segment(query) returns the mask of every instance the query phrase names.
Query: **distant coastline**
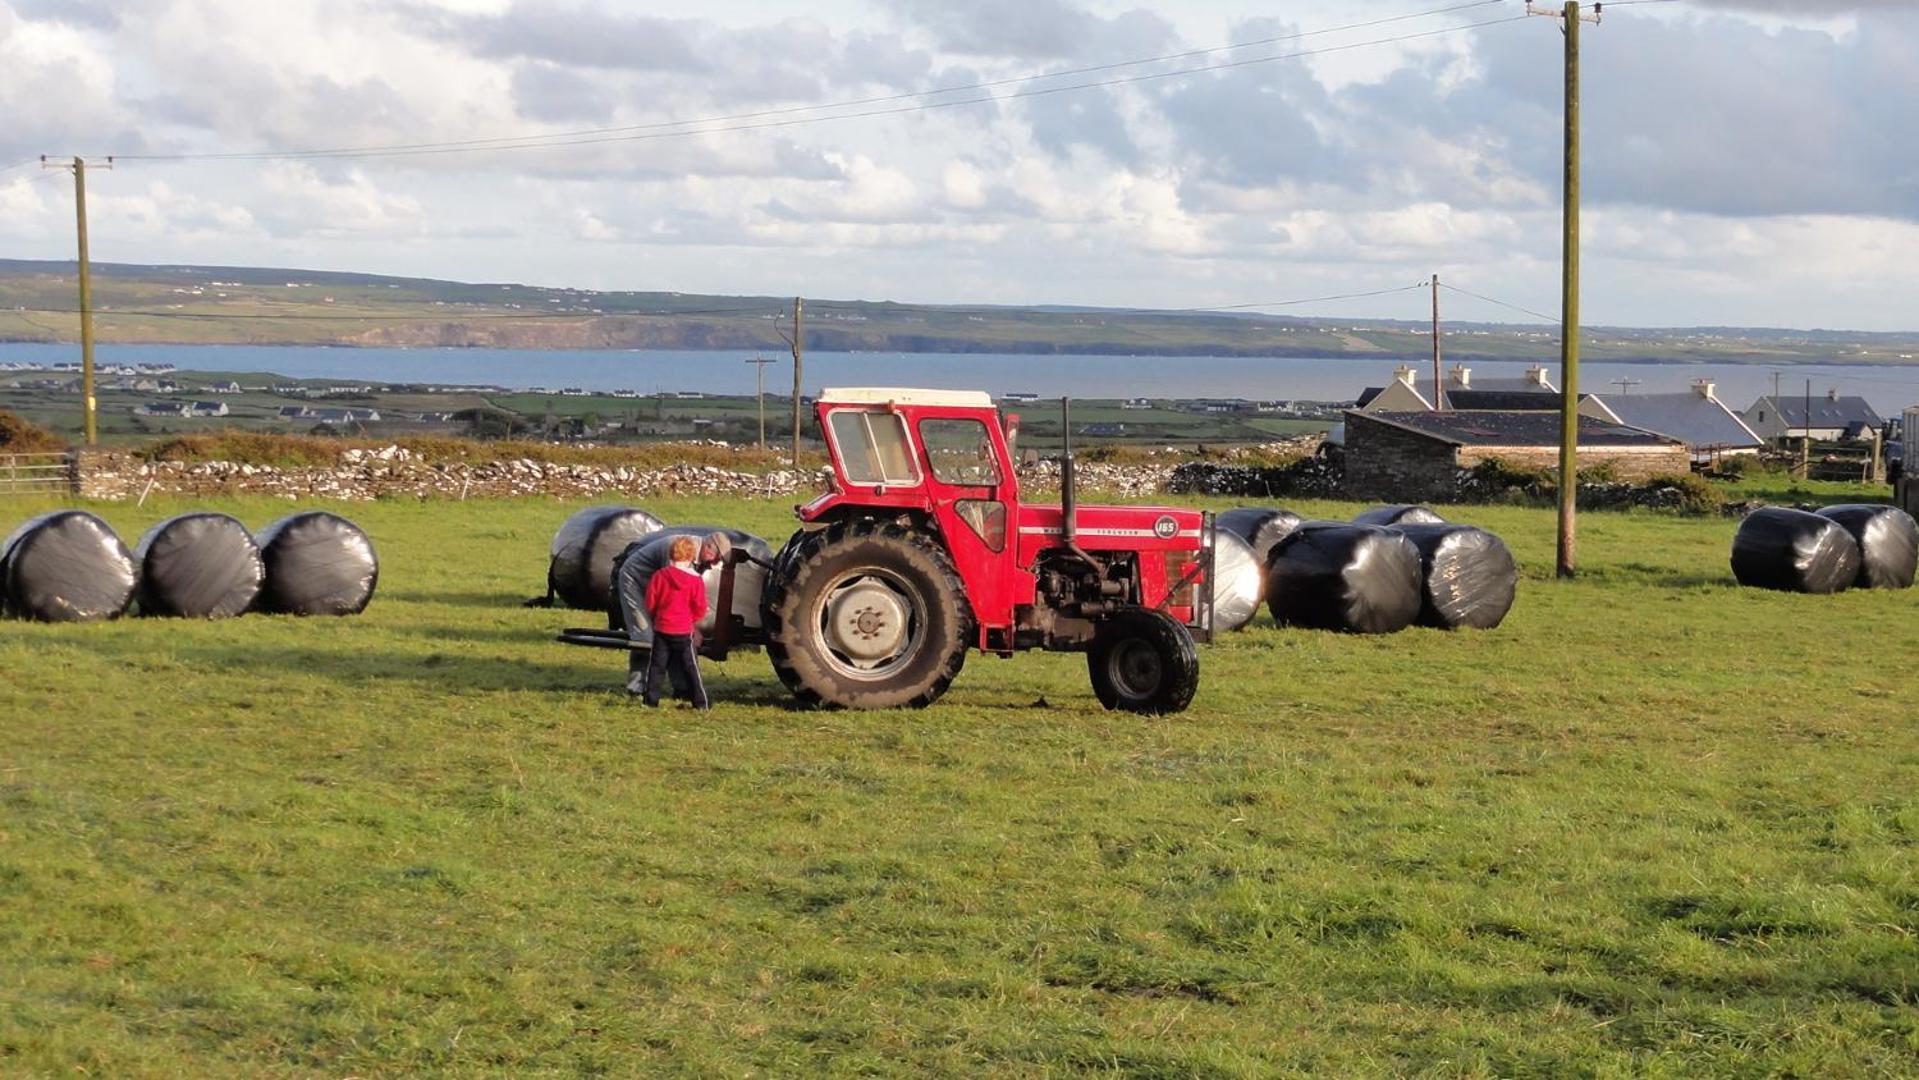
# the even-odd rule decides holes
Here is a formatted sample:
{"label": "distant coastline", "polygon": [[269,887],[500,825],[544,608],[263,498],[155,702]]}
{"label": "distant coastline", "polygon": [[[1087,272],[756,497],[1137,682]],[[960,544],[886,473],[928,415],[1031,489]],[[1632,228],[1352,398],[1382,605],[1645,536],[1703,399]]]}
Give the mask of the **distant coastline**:
{"label": "distant coastline", "polygon": [[[103,344],[174,346],[264,346],[369,349],[483,349],[549,353],[617,350],[786,353],[791,323],[791,298],[647,292],[608,292],[286,269],[95,264],[95,338]],[[929,305],[806,299],[805,344],[809,354],[996,355],[1426,362],[1431,350],[1429,323],[1422,319],[1357,319],[1223,312],[986,305]],[[1597,326],[1582,331],[1581,352],[1587,361],[1623,364],[1739,364],[1771,367],[1919,365],[1919,331],[1897,333],[1724,327],[1632,328]],[[79,338],[72,263],[0,260],[0,344],[71,344]],[[1441,331],[1445,360],[1465,363],[1558,362],[1557,326],[1448,320]],[[1410,315],[1421,303],[1409,293]]]}

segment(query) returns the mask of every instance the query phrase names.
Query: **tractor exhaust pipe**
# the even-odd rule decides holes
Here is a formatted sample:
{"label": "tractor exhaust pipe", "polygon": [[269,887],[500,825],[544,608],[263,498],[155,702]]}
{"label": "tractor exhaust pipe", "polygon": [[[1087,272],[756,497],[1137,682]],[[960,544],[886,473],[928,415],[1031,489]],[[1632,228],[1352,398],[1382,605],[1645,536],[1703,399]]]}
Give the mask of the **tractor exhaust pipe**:
{"label": "tractor exhaust pipe", "polygon": [[1105,573],[1105,566],[1077,544],[1076,481],[1075,460],[1072,447],[1072,433],[1070,419],[1070,398],[1062,396],[1061,401],[1062,431],[1063,448],[1061,464],[1062,507],[1062,547],[1100,574]]}
{"label": "tractor exhaust pipe", "polygon": [[1077,551],[1076,494],[1075,462],[1072,445],[1072,433],[1070,419],[1070,398],[1063,396],[1061,402],[1063,448],[1061,466],[1062,502],[1062,538],[1064,546]]}

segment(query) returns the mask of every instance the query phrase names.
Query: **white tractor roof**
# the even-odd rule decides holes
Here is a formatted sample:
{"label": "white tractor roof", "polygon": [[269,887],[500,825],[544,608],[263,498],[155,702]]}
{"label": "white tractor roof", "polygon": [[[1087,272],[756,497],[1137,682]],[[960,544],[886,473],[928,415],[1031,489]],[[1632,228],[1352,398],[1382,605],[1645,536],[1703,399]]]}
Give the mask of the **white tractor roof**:
{"label": "white tractor roof", "polygon": [[891,404],[945,406],[975,408],[993,408],[993,400],[989,394],[979,391],[874,387],[856,388],[828,388],[823,390],[819,400],[826,403],[859,404]]}

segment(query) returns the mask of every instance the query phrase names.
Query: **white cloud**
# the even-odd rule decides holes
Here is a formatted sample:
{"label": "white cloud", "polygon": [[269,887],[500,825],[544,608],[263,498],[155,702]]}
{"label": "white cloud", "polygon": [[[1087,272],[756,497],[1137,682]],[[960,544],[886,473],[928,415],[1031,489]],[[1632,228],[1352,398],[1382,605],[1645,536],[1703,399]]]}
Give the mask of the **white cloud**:
{"label": "white cloud", "polygon": [[[1557,48],[1544,19],[1441,39],[1089,92],[795,126],[804,107],[828,99],[876,99],[849,112],[895,109],[899,94],[1354,21],[1348,7],[1320,0],[1287,7],[1297,24],[1247,17],[1263,6],[1241,0],[1000,0],[974,5],[757,0],[718,12],[607,0],[120,0],[0,0],[0,164],[42,152],[225,150],[414,143],[619,127],[602,141],[560,149],[333,161],[180,163],[129,160],[96,178],[96,250],[129,261],[247,262],[633,288],[1175,306],[1370,289],[1441,270],[1537,306],[1549,303],[1558,241]],[[1899,249],[1919,228],[1919,143],[1898,137],[1919,87],[1908,58],[1919,42],[1910,4],[1723,2],[1623,10],[1594,31],[1588,57],[1588,307],[1615,321],[1903,324],[1919,274]],[[0,233],[12,254],[65,258],[72,242],[52,185],[0,175]],[[746,113],[745,130],[665,138],[664,120]],[[1402,314],[1389,298],[1352,313]]]}

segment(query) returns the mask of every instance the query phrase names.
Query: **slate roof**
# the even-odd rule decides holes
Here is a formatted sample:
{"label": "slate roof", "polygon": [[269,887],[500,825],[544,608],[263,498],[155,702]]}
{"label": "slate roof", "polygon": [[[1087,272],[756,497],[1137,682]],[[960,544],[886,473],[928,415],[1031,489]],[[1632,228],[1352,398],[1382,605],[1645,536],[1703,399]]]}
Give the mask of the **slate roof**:
{"label": "slate roof", "polygon": [[1853,396],[1828,397],[1815,395],[1810,401],[1812,418],[1809,426],[1806,416],[1806,401],[1804,397],[1787,394],[1776,398],[1771,396],[1762,397],[1747,411],[1751,412],[1762,407],[1776,414],[1787,427],[1840,428],[1856,423],[1877,427],[1883,424],[1883,420],[1863,397]]}
{"label": "slate roof", "polygon": [[1472,377],[1468,386],[1455,388],[1449,386],[1449,392],[1514,392],[1538,394],[1559,394],[1555,387],[1542,385],[1527,377],[1511,377],[1489,378]]}
{"label": "slate roof", "polygon": [[[1450,408],[1460,410],[1557,411],[1561,408],[1562,395],[1555,391],[1541,390],[1535,386],[1530,389],[1483,389],[1476,385],[1469,389],[1448,389],[1446,397]],[[1580,395],[1582,400],[1590,395]]]}
{"label": "slate roof", "polygon": [[1715,398],[1707,398],[1695,391],[1684,392],[1622,395],[1610,399],[1609,406],[1624,424],[1676,438],[1695,448],[1743,449],[1759,447],[1764,443],[1747,425]]}
{"label": "slate roof", "polygon": [[[1447,412],[1406,412],[1354,413],[1353,417],[1376,420],[1456,446],[1531,447],[1557,447],[1560,440],[1560,415],[1553,411],[1451,411]],[[1582,415],[1578,417],[1578,437],[1581,447],[1670,447],[1679,440],[1631,427],[1612,424]]]}

